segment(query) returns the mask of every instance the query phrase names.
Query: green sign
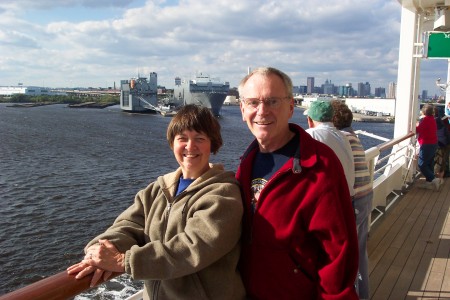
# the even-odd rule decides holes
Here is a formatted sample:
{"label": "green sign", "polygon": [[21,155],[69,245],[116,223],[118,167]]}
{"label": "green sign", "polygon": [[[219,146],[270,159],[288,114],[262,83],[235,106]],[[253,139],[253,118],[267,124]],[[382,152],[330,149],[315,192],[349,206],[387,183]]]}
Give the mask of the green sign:
{"label": "green sign", "polygon": [[450,32],[428,32],[427,52],[425,56],[428,58],[450,58]]}

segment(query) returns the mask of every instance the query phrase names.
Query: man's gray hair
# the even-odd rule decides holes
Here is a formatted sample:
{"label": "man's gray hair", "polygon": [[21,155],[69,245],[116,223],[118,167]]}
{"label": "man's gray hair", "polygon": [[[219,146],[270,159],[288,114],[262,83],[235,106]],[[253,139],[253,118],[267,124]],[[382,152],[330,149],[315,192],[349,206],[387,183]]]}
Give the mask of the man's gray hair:
{"label": "man's gray hair", "polygon": [[251,71],[251,73],[244,77],[241,81],[238,88],[239,94],[241,98],[242,96],[243,88],[249,78],[256,74],[265,75],[263,76],[268,76],[273,74],[281,78],[285,86],[286,90],[287,96],[291,98],[293,97],[293,86],[291,78],[288,75],[281,71],[275,68],[271,67],[260,67]]}

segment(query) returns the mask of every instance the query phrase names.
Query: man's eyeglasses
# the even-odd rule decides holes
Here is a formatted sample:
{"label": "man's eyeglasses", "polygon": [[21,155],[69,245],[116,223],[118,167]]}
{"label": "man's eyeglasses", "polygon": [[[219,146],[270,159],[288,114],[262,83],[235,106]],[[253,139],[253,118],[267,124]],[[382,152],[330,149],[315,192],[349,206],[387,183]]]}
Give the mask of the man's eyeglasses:
{"label": "man's eyeglasses", "polygon": [[270,108],[275,108],[273,109],[280,107],[282,101],[286,99],[290,99],[290,97],[270,97],[272,98],[268,98],[261,100],[257,98],[244,98],[243,100],[247,107],[251,107],[252,108],[257,109],[260,104],[262,103],[265,105]]}

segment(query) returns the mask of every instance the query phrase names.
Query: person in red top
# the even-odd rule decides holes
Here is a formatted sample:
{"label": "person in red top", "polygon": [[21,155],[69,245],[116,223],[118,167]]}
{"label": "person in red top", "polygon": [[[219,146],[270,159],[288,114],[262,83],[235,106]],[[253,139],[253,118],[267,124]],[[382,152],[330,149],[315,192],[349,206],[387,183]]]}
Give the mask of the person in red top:
{"label": "person in red top", "polygon": [[435,177],[434,168],[434,160],[437,148],[438,148],[437,127],[434,115],[434,106],[430,104],[425,104],[421,111],[422,115],[416,126],[416,133],[418,136],[418,142],[420,146],[418,158],[418,166],[423,176],[425,177],[426,181],[421,187],[438,190],[441,185],[441,179]]}
{"label": "person in red top", "polygon": [[288,122],[294,111],[294,101],[292,93],[292,81],[286,74],[274,68],[267,67],[256,69],[244,78],[239,85],[240,105],[243,118],[255,138],[242,157],[236,176],[241,185],[244,204],[244,219],[241,256],[239,267],[249,299],[320,299],[349,300],[358,299],[354,285],[358,268],[358,245],[355,221],[349,190],[342,166],[334,151],[326,145],[313,139],[302,127]]}

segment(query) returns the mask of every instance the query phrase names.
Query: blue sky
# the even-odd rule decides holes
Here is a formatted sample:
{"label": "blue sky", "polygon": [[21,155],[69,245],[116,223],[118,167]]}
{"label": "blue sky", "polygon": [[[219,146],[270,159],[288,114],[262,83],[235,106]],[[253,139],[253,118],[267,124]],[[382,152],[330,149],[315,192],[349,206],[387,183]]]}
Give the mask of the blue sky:
{"label": "blue sky", "polygon": [[[388,87],[389,82],[397,81],[397,67],[401,7],[397,0],[308,0],[211,0],[207,1],[191,0],[168,1],[160,0],[18,0],[12,1],[0,0],[0,86],[18,84],[57,87],[96,87],[119,86],[120,80],[156,72],[159,84],[172,89],[175,76],[187,78],[200,71],[237,86],[249,67],[272,66],[279,68],[291,76],[295,85],[306,85],[306,77],[315,77],[316,85],[320,85],[328,79],[337,86],[351,83],[355,88],[359,82],[370,82],[373,90],[377,87]],[[425,89],[432,95],[441,93],[434,83],[437,77],[445,79],[447,75],[447,60],[423,60],[420,90]]]}

